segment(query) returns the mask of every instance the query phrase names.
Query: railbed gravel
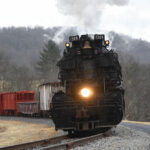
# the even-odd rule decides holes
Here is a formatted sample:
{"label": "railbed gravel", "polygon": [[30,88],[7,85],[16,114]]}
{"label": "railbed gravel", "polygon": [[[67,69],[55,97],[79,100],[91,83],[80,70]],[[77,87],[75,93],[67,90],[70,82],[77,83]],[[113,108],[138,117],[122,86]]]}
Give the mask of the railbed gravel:
{"label": "railbed gravel", "polygon": [[[73,149],[76,150],[150,150],[150,134],[148,134],[138,130],[123,126],[124,125],[118,125],[116,128],[112,129],[112,131],[113,135],[109,137],[105,137],[99,140],[96,140],[86,145],[80,146]],[[22,121],[32,123],[41,124],[45,124],[49,126],[50,127],[54,127],[54,125],[53,121],[49,118],[41,119],[43,118],[38,118],[20,117],[10,117],[0,116],[0,120],[11,120]],[[61,130],[59,135],[67,134],[62,131]],[[65,140],[60,143],[66,142],[66,140]]]}
{"label": "railbed gravel", "polygon": [[75,150],[150,150],[150,134],[144,133],[144,132],[129,128],[130,127],[125,127],[122,125],[118,125],[117,128],[113,129],[113,135],[109,137],[101,138],[103,139],[93,141],[86,145],[82,146],[80,146],[73,149]]}

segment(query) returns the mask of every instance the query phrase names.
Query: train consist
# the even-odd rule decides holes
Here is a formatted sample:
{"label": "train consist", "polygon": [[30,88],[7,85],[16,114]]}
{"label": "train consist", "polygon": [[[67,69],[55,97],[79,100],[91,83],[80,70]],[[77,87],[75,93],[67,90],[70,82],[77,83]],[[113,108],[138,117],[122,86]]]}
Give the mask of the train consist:
{"label": "train consist", "polygon": [[63,91],[63,87],[62,87],[60,82],[55,82],[51,83],[46,83],[42,84],[38,87],[39,95],[38,93],[39,97],[36,101],[34,97],[35,93],[34,91],[24,91],[10,92],[0,93],[0,115],[4,115],[8,116],[12,115],[19,116],[31,116],[50,117],[50,106],[51,100],[55,92],[56,93],[58,91]]}
{"label": "train consist", "polygon": [[20,103],[32,102],[36,101],[34,99],[34,91],[18,91],[16,92],[10,92],[0,93],[0,115],[17,115],[21,112],[20,111],[18,108],[18,104],[20,107]]}
{"label": "train consist", "polygon": [[116,52],[107,48],[109,45],[109,41],[105,41],[105,35],[90,35],[72,36],[68,38],[70,43],[66,43],[66,48],[63,55],[62,59],[57,64],[60,70],[59,74],[59,78],[65,90],[58,92],[53,96],[50,109],[52,118],[55,124],[55,129],[62,129],[71,133],[75,132],[88,131],[100,130],[101,131],[106,130],[120,123],[124,115],[125,106],[124,99],[124,90],[122,87],[122,78],[121,67],[118,60],[118,56]]}

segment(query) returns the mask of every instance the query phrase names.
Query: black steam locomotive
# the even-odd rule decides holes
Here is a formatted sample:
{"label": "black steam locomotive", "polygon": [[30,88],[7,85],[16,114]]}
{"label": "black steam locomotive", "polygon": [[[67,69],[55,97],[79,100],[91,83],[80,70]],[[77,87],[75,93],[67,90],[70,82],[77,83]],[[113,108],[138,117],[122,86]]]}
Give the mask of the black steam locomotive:
{"label": "black steam locomotive", "polygon": [[88,131],[99,129],[108,129],[119,124],[123,117],[125,108],[124,97],[124,90],[122,87],[122,78],[121,67],[118,61],[118,57],[117,53],[112,50],[108,50],[106,46],[109,46],[109,41],[105,41],[105,36],[96,34],[97,35],[92,35],[70,36],[69,39],[70,43],[66,43],[66,48],[64,51],[62,59],[56,64],[60,67],[59,78],[66,91],[60,91],[55,94],[52,99],[51,108],[51,112],[52,118],[55,124],[55,129],[62,129],[69,132]]}

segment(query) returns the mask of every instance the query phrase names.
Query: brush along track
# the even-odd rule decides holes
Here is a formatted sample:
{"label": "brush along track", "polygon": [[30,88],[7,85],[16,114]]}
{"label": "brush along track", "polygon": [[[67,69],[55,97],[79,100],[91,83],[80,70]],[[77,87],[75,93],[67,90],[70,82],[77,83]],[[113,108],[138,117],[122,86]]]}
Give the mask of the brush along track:
{"label": "brush along track", "polygon": [[94,135],[86,137],[73,139],[74,138],[69,138],[69,136],[65,135],[52,138],[48,139],[40,140],[41,141],[36,141],[28,143],[21,144],[17,145],[14,145],[6,147],[1,147],[0,150],[2,149],[3,150],[25,150],[29,149],[32,150],[30,149],[47,150],[59,150],[61,149],[68,150],[72,148],[74,148],[78,146],[86,144],[95,140],[110,136],[112,135],[112,133],[110,129],[108,132],[107,130],[107,132]]}

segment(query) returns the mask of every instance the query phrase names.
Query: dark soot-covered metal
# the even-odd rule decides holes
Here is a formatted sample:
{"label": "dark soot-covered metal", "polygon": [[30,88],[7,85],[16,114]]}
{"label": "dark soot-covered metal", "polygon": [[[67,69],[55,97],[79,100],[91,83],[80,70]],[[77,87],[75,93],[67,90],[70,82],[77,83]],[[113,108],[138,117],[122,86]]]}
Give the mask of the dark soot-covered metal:
{"label": "dark soot-covered metal", "polygon": [[[124,90],[122,87],[122,78],[121,67],[118,61],[118,57],[117,53],[112,50],[108,50],[107,47],[109,45],[109,41],[105,41],[105,35],[94,35],[93,37],[89,35],[82,35],[80,36],[72,36],[69,38],[71,45],[71,47],[69,43],[66,43],[66,48],[64,51],[63,56],[57,65],[59,66],[59,77],[65,89],[66,90],[57,92],[53,97],[51,105],[51,112],[52,118],[55,124],[56,129],[62,129],[69,132],[76,131],[86,131],[100,129],[107,129],[120,123],[123,117],[124,113],[125,106],[124,101]],[[89,89],[91,95],[86,97],[82,96],[81,91],[84,88]]]}

